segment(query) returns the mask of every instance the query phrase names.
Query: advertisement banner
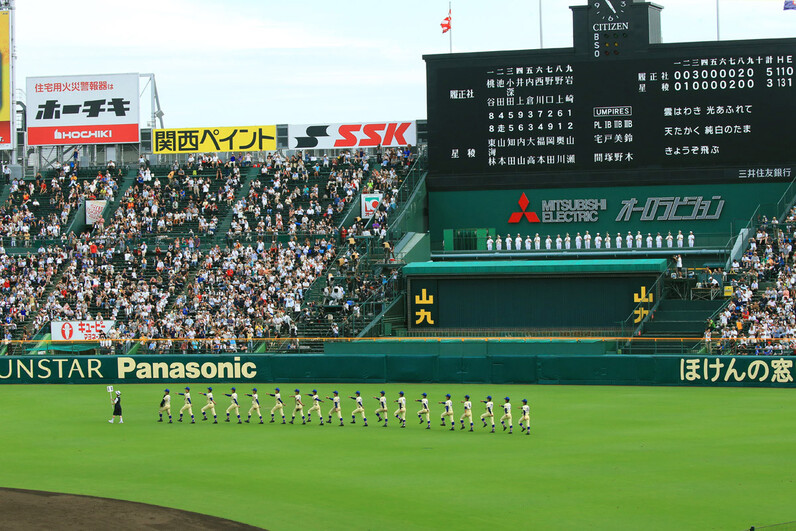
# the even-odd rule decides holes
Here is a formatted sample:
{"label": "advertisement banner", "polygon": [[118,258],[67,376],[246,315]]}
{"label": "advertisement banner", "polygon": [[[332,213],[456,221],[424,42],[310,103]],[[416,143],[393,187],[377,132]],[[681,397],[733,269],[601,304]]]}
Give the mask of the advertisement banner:
{"label": "advertisement banner", "polygon": [[184,153],[240,152],[251,151],[268,151],[276,149],[276,125],[265,125],[263,126],[220,127],[169,129],[154,129],[153,153],[171,154]]}
{"label": "advertisement banner", "polygon": [[387,148],[416,145],[417,141],[417,127],[415,121],[404,121],[400,122],[354,123],[288,125],[289,143],[289,149],[320,149],[375,148],[379,146]]}
{"label": "advertisement banner", "polygon": [[361,218],[371,218],[378,209],[384,194],[378,193],[363,193],[361,197]]}
{"label": "advertisement banner", "polygon": [[100,334],[106,334],[112,329],[115,324],[115,320],[103,320],[101,321],[51,321],[51,332],[52,340],[59,341],[71,341],[94,340],[100,339]]}
{"label": "advertisement banner", "polygon": [[13,109],[12,86],[11,53],[10,30],[10,23],[11,15],[9,10],[0,11],[0,149],[5,150],[13,149]]}
{"label": "advertisement banner", "polygon": [[107,200],[86,200],[85,217],[85,221],[87,225],[94,225],[102,219],[102,215],[107,203]]}
{"label": "advertisement banner", "polygon": [[121,74],[34,77],[27,78],[27,103],[28,145],[40,145],[135,143],[139,142],[139,77],[137,73]]}

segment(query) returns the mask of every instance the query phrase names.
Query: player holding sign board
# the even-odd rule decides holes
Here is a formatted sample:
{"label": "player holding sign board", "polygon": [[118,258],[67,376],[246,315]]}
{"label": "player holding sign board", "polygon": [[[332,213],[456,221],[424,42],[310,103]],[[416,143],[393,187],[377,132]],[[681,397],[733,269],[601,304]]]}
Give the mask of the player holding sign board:
{"label": "player holding sign board", "polygon": [[203,421],[209,420],[205,411],[210,410],[213,416],[214,420],[213,424],[217,424],[217,417],[215,407],[216,404],[213,395],[212,391],[212,387],[207,387],[208,393],[199,393],[206,397],[207,403],[206,405],[202,407],[201,411],[203,415]]}
{"label": "player holding sign board", "polygon": [[332,414],[336,412],[340,423],[339,426],[344,426],[341,410],[340,403],[340,399],[339,395],[337,391],[333,391],[333,397],[325,397],[329,400],[331,400],[333,405],[329,412],[328,417],[328,423],[331,424],[332,420]]}
{"label": "player holding sign board", "polygon": [[240,413],[240,407],[238,401],[238,396],[236,392],[236,388],[232,386],[231,391],[233,391],[229,394],[224,395],[231,398],[231,402],[230,406],[226,409],[226,422],[230,422],[230,412],[234,410],[236,414],[238,420],[238,424],[242,424]]}
{"label": "player holding sign board", "polygon": [[285,423],[284,405],[281,399],[280,390],[279,388],[275,388],[275,393],[268,393],[268,395],[275,398],[275,406],[270,410],[271,418],[270,423],[275,423],[274,416],[275,412],[278,410],[282,417],[282,424],[286,424]]}
{"label": "player holding sign board", "polygon": [[[123,423],[122,413],[121,398],[121,392],[117,390],[115,393],[115,399],[112,399],[111,402],[114,407],[112,417],[108,422],[113,424],[116,417],[119,416],[119,424]],[[112,390],[112,387],[109,388]]]}
{"label": "player holding sign board", "polygon": [[321,411],[320,402],[323,402],[318,395],[317,390],[314,389],[312,393],[312,407],[308,410],[307,417],[307,422],[311,422],[312,411],[316,411],[320,421],[320,425],[324,425],[323,416]]}
{"label": "player holding sign board", "polygon": [[160,403],[159,414],[159,418],[158,422],[163,422],[163,411],[167,412],[169,420],[169,423],[172,423],[172,418],[170,401],[171,399],[170,392],[169,388],[164,390],[164,395]]}
{"label": "player holding sign board", "polygon": [[252,388],[252,394],[245,394],[252,398],[252,405],[248,413],[248,417],[245,423],[250,423],[251,416],[253,411],[256,411],[260,419],[260,424],[263,424],[263,420],[262,415],[260,411],[260,405],[256,388]]}
{"label": "player holding sign board", "polygon": [[420,424],[424,423],[423,422],[422,415],[425,415],[427,425],[426,429],[430,429],[430,414],[429,405],[427,397],[427,393],[423,392],[422,395],[422,399],[417,399],[414,401],[421,402],[421,406],[422,410],[418,411],[417,415],[420,420]]}
{"label": "player holding sign board", "polygon": [[184,404],[179,413],[180,413],[178,420],[178,422],[182,422],[183,412],[187,410],[191,417],[191,423],[194,424],[195,422],[194,416],[192,412],[192,403],[190,395],[190,388],[185,386],[185,393],[178,393],[184,397]]}

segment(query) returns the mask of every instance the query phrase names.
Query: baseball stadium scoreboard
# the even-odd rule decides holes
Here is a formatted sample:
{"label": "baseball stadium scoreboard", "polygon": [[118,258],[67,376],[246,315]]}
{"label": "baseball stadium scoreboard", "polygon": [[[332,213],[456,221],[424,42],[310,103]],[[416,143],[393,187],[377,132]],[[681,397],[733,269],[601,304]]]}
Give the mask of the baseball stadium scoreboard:
{"label": "baseball stadium scoreboard", "polygon": [[796,39],[660,44],[660,5],[620,1],[591,0],[588,6],[572,7],[575,30],[574,48],[426,56],[427,71],[430,183],[431,189],[538,188],[584,186],[791,180],[794,158],[787,122],[796,110],[794,87]]}

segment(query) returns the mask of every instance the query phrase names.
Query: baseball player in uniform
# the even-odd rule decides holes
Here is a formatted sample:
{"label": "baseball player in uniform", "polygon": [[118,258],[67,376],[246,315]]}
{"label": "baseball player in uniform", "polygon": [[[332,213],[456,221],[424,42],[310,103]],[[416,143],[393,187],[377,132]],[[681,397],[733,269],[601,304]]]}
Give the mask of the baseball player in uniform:
{"label": "baseball player in uniform", "polygon": [[349,396],[349,398],[354,399],[356,404],[356,408],[352,412],[352,419],[351,423],[355,425],[355,415],[359,412],[362,416],[364,426],[368,426],[363,403],[363,401],[359,391],[355,391],[355,396]]}
{"label": "baseball player in uniform", "polygon": [[342,418],[340,403],[340,399],[339,395],[337,391],[333,391],[333,397],[326,397],[327,399],[332,401],[332,407],[329,412],[328,417],[328,423],[331,424],[332,420],[332,414],[336,412],[339,420],[340,426],[344,425]]}
{"label": "baseball player in uniform", "polygon": [[169,389],[164,389],[164,395],[161,401],[159,411],[159,418],[158,422],[163,422],[163,411],[167,412],[169,420],[169,423],[172,423],[172,418],[170,402],[171,398]]}
{"label": "baseball player in uniform", "polygon": [[519,424],[521,428],[521,431],[525,431],[526,435],[530,435],[530,418],[529,420],[530,407],[527,402],[527,399],[523,399],[522,414]]}
{"label": "baseball player in uniform", "polygon": [[423,422],[422,415],[425,415],[427,425],[426,429],[430,429],[430,413],[428,401],[427,397],[427,393],[424,392],[421,399],[416,399],[417,402],[421,402],[421,410],[417,414],[421,425]]}
{"label": "baseball player in uniform", "polygon": [[295,405],[290,424],[293,424],[297,413],[300,412],[302,419],[302,424],[306,424],[305,416],[303,410],[304,406],[301,397],[299,389],[295,389],[295,394],[290,396],[295,399]]}
{"label": "baseball player in uniform", "polygon": [[190,388],[185,386],[185,393],[178,393],[184,397],[184,404],[179,413],[180,413],[178,420],[178,422],[182,422],[183,412],[187,410],[190,415],[192,420],[191,423],[195,423],[194,416],[192,412],[192,403],[190,395]]}
{"label": "baseball player in uniform", "polygon": [[399,391],[399,397],[396,401],[398,404],[398,408],[394,415],[401,423],[401,428],[406,428],[406,399],[403,391]]}
{"label": "baseball player in uniform", "polygon": [[236,388],[232,386],[231,391],[233,391],[229,394],[224,395],[231,398],[231,402],[230,406],[226,409],[226,422],[230,422],[230,412],[234,410],[236,414],[238,420],[238,424],[242,424],[240,413],[240,406],[238,400],[238,396],[236,392]]}
{"label": "baseball player in uniform", "polygon": [[461,426],[461,430],[465,430],[465,419],[469,420],[470,427],[469,431],[473,431],[472,403],[469,395],[465,395],[465,401],[461,402],[464,404],[464,410],[463,414],[460,418]]}
{"label": "baseball player in uniform", "polygon": [[206,397],[207,403],[206,405],[202,407],[201,411],[203,415],[203,421],[209,420],[205,411],[210,410],[214,418],[214,424],[217,424],[217,417],[215,407],[216,403],[215,403],[212,391],[212,387],[207,387],[208,393],[199,393]]}
{"label": "baseball player in uniform", "polygon": [[110,401],[114,407],[112,417],[109,421],[109,423],[113,423],[116,417],[119,416],[119,424],[123,423],[121,401],[121,392],[117,390],[115,393],[115,398]]}
{"label": "baseball player in uniform", "polygon": [[245,394],[252,398],[252,404],[247,417],[246,423],[250,423],[251,416],[253,411],[256,411],[260,419],[260,424],[263,424],[263,420],[260,408],[259,397],[258,399],[257,389],[253,388],[251,394]]}
{"label": "baseball player in uniform", "polygon": [[379,397],[372,397],[379,401],[379,408],[375,412],[379,421],[382,421],[381,415],[383,412],[384,416],[384,427],[387,427],[388,417],[387,400],[384,391],[381,391]]}
{"label": "baseball player in uniform", "polygon": [[270,424],[275,422],[274,418],[275,412],[279,411],[281,415],[282,419],[282,424],[285,424],[284,405],[281,399],[280,389],[275,387],[275,393],[268,393],[270,396],[275,398],[275,405],[270,412],[271,416]]}
{"label": "baseball player in uniform", "polygon": [[450,417],[451,426],[450,430],[455,432],[455,423],[452,402],[450,394],[446,394],[446,401],[439,402],[439,404],[444,404],[444,410],[441,416],[441,426],[445,426],[446,417]]}
{"label": "baseball player in uniform", "polygon": [[487,395],[487,400],[480,402],[485,403],[485,413],[481,415],[481,419],[483,423],[483,427],[487,427],[487,423],[485,419],[488,418],[490,419],[492,428],[492,433],[496,432],[495,431],[495,426],[493,406],[492,397]]}
{"label": "baseball player in uniform", "polygon": [[511,434],[513,429],[512,419],[510,397],[505,397],[505,403],[503,404],[504,414],[501,418],[500,421],[503,426],[503,430],[506,431],[506,421],[508,421],[509,434]]}
{"label": "baseball player in uniform", "polygon": [[318,395],[317,390],[314,389],[311,397],[312,401],[312,405],[307,414],[307,422],[311,422],[311,416],[313,411],[316,411],[320,421],[320,425],[324,425],[323,416],[321,410],[320,403],[322,400]]}

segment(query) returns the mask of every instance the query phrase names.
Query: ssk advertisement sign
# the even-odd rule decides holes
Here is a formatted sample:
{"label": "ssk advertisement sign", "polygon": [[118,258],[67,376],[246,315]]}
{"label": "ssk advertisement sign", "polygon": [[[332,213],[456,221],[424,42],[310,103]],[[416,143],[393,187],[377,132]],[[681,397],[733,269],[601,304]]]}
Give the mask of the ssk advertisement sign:
{"label": "ssk advertisement sign", "polygon": [[355,123],[288,125],[289,149],[336,149],[359,148],[374,148],[379,147],[390,148],[417,144],[417,132],[416,121],[405,121],[401,122]]}
{"label": "ssk advertisement sign", "polygon": [[138,96],[139,78],[138,73],[93,75],[33,77],[27,78],[27,104],[28,144],[32,146],[46,145],[139,143],[139,100]]}

